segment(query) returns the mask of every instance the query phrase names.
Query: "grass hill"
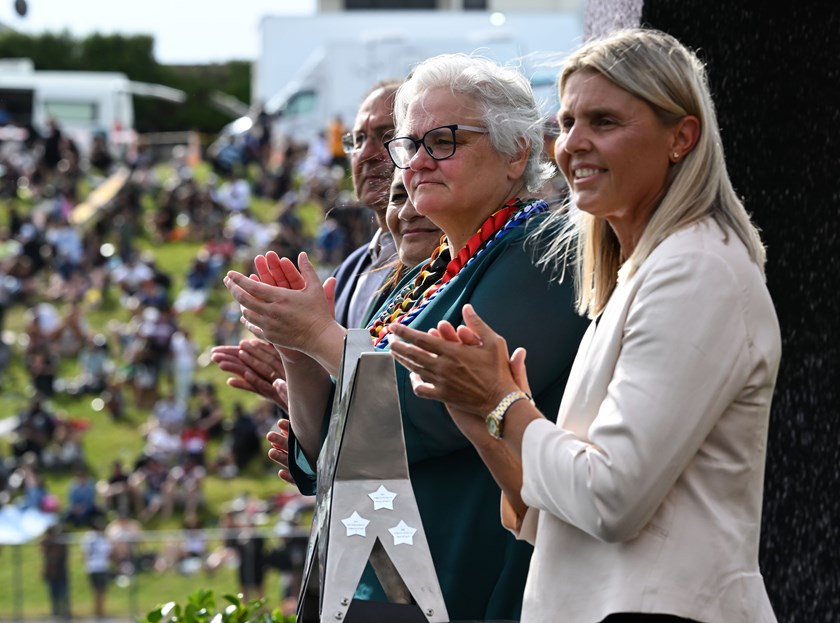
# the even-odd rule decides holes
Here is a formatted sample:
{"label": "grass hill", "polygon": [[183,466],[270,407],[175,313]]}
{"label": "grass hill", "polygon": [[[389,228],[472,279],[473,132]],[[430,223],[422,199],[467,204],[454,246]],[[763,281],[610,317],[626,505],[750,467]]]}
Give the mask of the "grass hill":
{"label": "grass hill", "polygon": [[[106,478],[112,459],[121,458],[129,467],[145,443],[139,429],[149,416],[149,411],[131,404],[129,391],[126,418],[118,421],[112,420],[91,395],[73,396],[58,393],[49,401],[53,410],[62,417],[85,422],[88,426],[82,435],[85,460],[94,478]],[[121,617],[145,613],[157,603],[171,599],[180,601],[197,588],[211,588],[222,594],[237,591],[235,570],[225,568],[212,576],[183,576],[177,573],[149,574],[128,586],[110,588],[107,611]],[[0,618],[43,616],[49,613],[49,602],[44,584],[41,580],[41,557],[37,545],[31,544],[23,547],[0,546],[0,587]],[[204,506],[201,512],[206,526],[215,527],[222,508],[236,498],[244,496],[264,500],[289,491],[289,487],[277,477],[272,463],[262,453],[241,473],[231,480],[209,475],[204,484]],[[225,386],[226,375],[209,362],[208,352],[213,343],[212,329],[219,316],[221,307],[231,299],[220,282],[200,312],[183,314],[178,321],[189,328],[201,351],[195,382],[214,383],[227,416],[232,414],[234,403],[239,402],[249,409],[257,405],[259,398]],[[23,331],[27,312],[38,300],[30,299],[6,310],[3,339],[11,347],[13,355],[7,367],[0,374],[0,419],[20,412],[28,402],[32,392],[29,373],[23,366]],[[156,264],[172,277],[172,292],[177,292],[183,284],[186,270],[200,246],[199,242],[173,239],[162,244],[154,242],[147,232],[141,230],[136,241],[138,247],[154,256]],[[106,333],[109,322],[128,320],[130,312],[123,308],[113,290],[96,305],[85,309],[85,320],[94,331]],[[89,595],[80,552],[74,550],[71,554],[71,601],[76,616],[90,612],[92,599]],[[73,475],[67,471],[46,471],[46,487],[66,506],[67,489]],[[181,527],[181,516],[177,513],[169,520],[153,519],[144,529],[171,533]],[[267,223],[277,217],[272,202],[256,198],[252,208],[258,219]],[[303,206],[301,215],[312,227],[322,216],[317,205]],[[142,197],[145,218],[150,217],[155,208],[156,188]],[[72,360],[63,360],[58,376],[66,379],[75,375],[78,363]],[[8,437],[0,437],[0,459],[11,456]],[[280,597],[271,587],[277,584],[271,577],[267,583],[268,597]],[[159,171],[163,184],[172,173],[172,169],[164,168]],[[28,202],[17,202],[21,213],[33,208]],[[218,442],[212,442],[208,456],[214,457],[218,449]],[[196,170],[197,176],[206,178],[207,167]],[[7,217],[7,208],[0,211],[0,226]]]}

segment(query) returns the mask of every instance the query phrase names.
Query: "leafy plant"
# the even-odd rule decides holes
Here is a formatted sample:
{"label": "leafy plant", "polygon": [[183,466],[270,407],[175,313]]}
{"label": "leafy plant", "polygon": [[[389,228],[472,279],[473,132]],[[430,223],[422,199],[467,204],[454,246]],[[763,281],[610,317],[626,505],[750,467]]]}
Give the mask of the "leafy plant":
{"label": "leafy plant", "polygon": [[151,611],[143,618],[138,620],[138,623],[295,623],[297,617],[293,614],[284,615],[278,607],[269,611],[264,610],[265,598],[245,602],[240,595],[225,594],[222,598],[229,603],[221,608],[217,607],[213,590],[199,589],[188,597],[186,603],[182,605],[172,601],[162,604]]}

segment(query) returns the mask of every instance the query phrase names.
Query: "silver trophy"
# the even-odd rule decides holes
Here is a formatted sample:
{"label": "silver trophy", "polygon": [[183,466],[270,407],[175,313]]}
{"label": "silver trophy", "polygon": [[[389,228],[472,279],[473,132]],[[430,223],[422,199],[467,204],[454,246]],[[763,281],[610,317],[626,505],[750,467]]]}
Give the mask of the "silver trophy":
{"label": "silver trophy", "polygon": [[[449,620],[410,481],[393,359],[389,354],[374,351],[368,330],[348,330],[327,438],[318,459],[317,503],[309,542],[297,615],[299,623],[354,622],[377,623],[445,622]],[[365,566],[370,562],[388,598],[389,603],[355,600],[353,596]]]}

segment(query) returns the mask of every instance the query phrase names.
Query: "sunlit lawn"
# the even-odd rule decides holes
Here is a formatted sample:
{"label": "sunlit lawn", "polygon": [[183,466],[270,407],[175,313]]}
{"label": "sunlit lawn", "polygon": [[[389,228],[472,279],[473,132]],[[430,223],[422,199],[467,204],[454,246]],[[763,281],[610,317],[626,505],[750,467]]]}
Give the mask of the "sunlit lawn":
{"label": "sunlit lawn", "polygon": [[[124,421],[112,421],[105,411],[94,411],[92,396],[74,397],[57,395],[50,404],[63,417],[89,421],[90,425],[83,438],[86,460],[95,477],[105,477],[113,458],[121,458],[130,466],[139,454],[144,442],[137,428],[148,418],[148,412],[133,407],[129,398],[127,416]],[[210,577],[204,574],[185,576],[172,571],[163,574],[141,573],[132,584],[122,587],[112,584],[108,594],[108,614],[115,615],[144,614],[158,603],[170,600],[182,600],[195,589],[205,587],[224,593],[237,591],[235,570],[221,569]],[[19,614],[27,617],[48,615],[49,602],[41,573],[41,556],[36,544],[30,544],[17,549],[13,546],[0,546],[0,619],[8,619]],[[244,493],[265,500],[286,488],[276,476],[271,463],[262,454],[237,478],[226,481],[210,475],[205,482],[205,524],[213,527],[223,504]],[[196,382],[214,382],[226,413],[230,414],[233,403],[238,401],[249,407],[255,406],[258,398],[229,388],[224,383],[226,376],[207,360],[206,354],[212,343],[212,328],[219,314],[220,306],[229,301],[227,292],[220,283],[201,313],[184,315],[178,320],[187,326],[204,353],[196,375]],[[0,378],[0,418],[16,414],[27,404],[31,391],[28,372],[23,368],[21,343],[17,340],[25,324],[26,307],[17,304],[6,312],[5,337],[13,340],[14,358]],[[195,242],[170,242],[155,246],[143,238],[138,245],[154,254],[157,264],[173,277],[173,292],[177,292],[183,282],[186,269],[199,247]],[[92,603],[79,549],[74,549],[71,566],[71,599],[74,615],[91,615]],[[125,321],[130,315],[112,294],[98,307],[87,311],[86,320],[93,330],[104,332],[107,323],[113,319]],[[65,504],[70,475],[65,472],[46,472],[47,488]],[[263,221],[274,217],[272,203],[256,199],[255,212]],[[169,521],[153,520],[148,529],[177,530],[181,525],[177,515]],[[265,589],[269,598],[279,599],[278,574],[271,572]],[[64,361],[59,376],[71,376],[75,373],[76,361]],[[0,439],[0,457],[10,457],[8,439]],[[304,217],[315,223],[321,216],[311,209]],[[6,208],[0,202],[0,224],[6,217]],[[209,447],[209,457],[216,456],[217,443]]]}

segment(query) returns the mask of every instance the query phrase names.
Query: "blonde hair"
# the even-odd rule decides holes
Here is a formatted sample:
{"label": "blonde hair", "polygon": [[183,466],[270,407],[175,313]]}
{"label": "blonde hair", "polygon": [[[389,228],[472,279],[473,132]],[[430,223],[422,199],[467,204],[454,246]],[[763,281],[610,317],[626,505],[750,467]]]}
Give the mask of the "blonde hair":
{"label": "blonde hair", "polygon": [[560,98],[570,75],[580,71],[595,71],[621,88],[649,104],[663,123],[669,126],[688,114],[700,120],[700,133],[696,144],[681,160],[671,166],[663,195],[630,257],[623,260],[618,240],[607,221],[581,212],[574,217],[561,235],[554,238],[539,263],[562,271],[569,256],[574,254],[578,311],[594,318],[602,311],[617,283],[618,271],[624,261],[627,276],[631,276],[661,241],[677,231],[706,217],[713,217],[727,232],[730,228],[747,248],[751,258],[763,272],[766,252],[757,230],[733,188],[727,172],[714,105],[709,91],[704,64],[674,37],[659,31],[646,29],[627,29],[585,44],[565,61],[559,80]]}

